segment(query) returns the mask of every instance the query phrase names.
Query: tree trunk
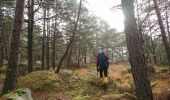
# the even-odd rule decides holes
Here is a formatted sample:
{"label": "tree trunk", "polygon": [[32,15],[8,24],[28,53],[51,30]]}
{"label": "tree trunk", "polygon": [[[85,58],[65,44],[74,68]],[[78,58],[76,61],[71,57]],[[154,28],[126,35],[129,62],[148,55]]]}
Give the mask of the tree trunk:
{"label": "tree trunk", "polygon": [[70,41],[63,56],[61,58],[58,64],[57,69],[55,72],[58,74],[60,70],[61,66],[61,65],[67,54],[71,46],[74,41],[74,38],[77,31],[77,28],[79,20],[81,8],[82,4],[82,0],[80,0],[79,9],[77,19],[74,27],[74,31]]}
{"label": "tree trunk", "polygon": [[163,41],[166,53],[169,66],[169,71],[170,69],[170,46],[167,39],[165,29],[163,25],[163,23],[161,15],[159,10],[157,1],[155,0],[153,0],[154,5],[156,14],[158,19],[159,27],[160,25],[161,34]]}
{"label": "tree trunk", "polygon": [[56,31],[57,25],[57,18],[55,16],[55,28],[54,26],[55,30],[54,28],[53,39],[53,45],[52,58],[53,69],[55,69],[56,64],[55,63],[56,51],[55,53],[56,50],[55,49],[56,45],[55,47],[56,43],[56,33],[57,29]]}
{"label": "tree trunk", "polygon": [[[42,50],[42,68],[40,69],[44,70],[45,68],[45,48],[46,34],[46,7],[44,7],[44,16],[43,29],[43,37]],[[46,6],[46,5],[45,4],[45,6]]]}
{"label": "tree trunk", "polygon": [[0,67],[2,67],[3,63],[4,55],[4,53],[3,50],[4,52],[3,47],[4,44],[3,39],[3,13],[1,8],[1,4],[0,6]]}
{"label": "tree trunk", "polygon": [[142,45],[143,44],[141,38],[141,32],[138,30],[136,21],[134,11],[134,0],[121,0],[122,5],[124,14],[125,16],[125,32],[127,44],[127,46],[129,54],[129,61],[131,65],[132,71],[132,73],[136,90],[136,95],[138,99],[139,100],[153,100],[152,92],[151,87],[150,80],[148,74],[146,62],[145,63],[144,49]]}
{"label": "tree trunk", "polygon": [[84,58],[84,62],[86,65],[87,61],[87,46],[85,47]]}
{"label": "tree trunk", "polygon": [[170,32],[169,27],[170,29],[169,24],[168,18],[169,20],[168,11],[168,6],[166,0],[165,3],[165,9],[166,21],[167,29],[169,40],[169,44],[170,42]]}
{"label": "tree trunk", "polygon": [[47,69],[49,69],[50,65],[49,58],[50,60],[49,54],[50,50],[49,52],[49,44],[50,36],[49,38],[50,32],[50,25],[49,12],[49,8],[47,8],[47,19],[48,17],[47,24],[47,29],[46,42],[46,59]]}
{"label": "tree trunk", "polygon": [[78,67],[80,67],[80,32],[78,35]]}
{"label": "tree trunk", "polygon": [[29,73],[33,71],[33,59],[32,55],[33,57],[32,53],[33,49],[32,51],[33,39],[33,33],[34,19],[34,0],[28,0],[28,71]]}
{"label": "tree trunk", "polygon": [[67,64],[69,68],[70,66],[70,65],[72,53],[73,48],[71,46],[70,49],[70,53],[69,54],[67,63],[69,64]]}
{"label": "tree trunk", "polygon": [[17,63],[19,51],[20,36],[21,32],[23,18],[24,4],[24,0],[17,0],[16,5],[15,14],[14,21],[14,25],[12,35],[10,48],[9,63],[7,70],[6,76],[3,89],[2,92],[2,94],[5,94],[11,91],[11,90],[15,90],[17,83]]}
{"label": "tree trunk", "polygon": [[3,20],[3,16],[2,7],[0,4],[0,48],[1,48],[0,52],[1,56],[0,61],[1,65],[0,63],[0,67],[3,62],[3,59],[6,59],[9,63],[8,54],[8,50],[7,43],[6,42],[4,32],[5,34],[3,23],[4,25]]}
{"label": "tree trunk", "polygon": [[151,50],[152,52],[154,63],[155,64],[157,64],[157,58],[155,50],[155,46],[154,41],[151,37],[151,42],[152,46]]}

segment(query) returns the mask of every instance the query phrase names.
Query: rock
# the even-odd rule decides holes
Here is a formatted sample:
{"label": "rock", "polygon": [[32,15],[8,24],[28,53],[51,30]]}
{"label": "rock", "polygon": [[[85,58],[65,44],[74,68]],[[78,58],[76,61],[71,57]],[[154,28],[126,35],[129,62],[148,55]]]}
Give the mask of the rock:
{"label": "rock", "polygon": [[25,90],[25,94],[19,95],[20,94],[16,93],[16,100],[33,100],[33,98],[32,98],[30,89],[26,88]]}
{"label": "rock", "polygon": [[65,69],[64,69],[60,71],[60,74],[65,75],[70,75],[74,72],[73,71]]}
{"label": "rock", "polygon": [[101,97],[105,100],[111,97],[108,95],[104,95]]}

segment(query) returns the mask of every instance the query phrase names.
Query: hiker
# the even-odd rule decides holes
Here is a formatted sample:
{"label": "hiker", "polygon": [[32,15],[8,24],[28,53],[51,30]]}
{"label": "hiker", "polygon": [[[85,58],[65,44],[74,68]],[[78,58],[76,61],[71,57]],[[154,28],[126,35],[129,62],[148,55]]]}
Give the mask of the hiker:
{"label": "hiker", "polygon": [[102,84],[107,84],[108,82],[108,75],[109,61],[108,62],[109,58],[107,54],[106,54],[102,51],[103,52],[99,52],[96,59],[97,59],[97,71],[100,72],[100,80]]}

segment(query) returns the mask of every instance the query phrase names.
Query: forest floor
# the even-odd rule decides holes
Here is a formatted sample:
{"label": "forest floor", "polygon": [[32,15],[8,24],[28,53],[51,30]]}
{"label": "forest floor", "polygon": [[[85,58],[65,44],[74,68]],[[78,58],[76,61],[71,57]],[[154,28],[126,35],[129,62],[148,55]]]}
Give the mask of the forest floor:
{"label": "forest floor", "polygon": [[[90,66],[86,68],[62,69],[59,75],[56,75],[53,70],[45,71],[37,71],[18,78],[18,88],[22,89],[23,88],[30,88],[32,92],[32,96],[34,100],[136,100],[136,97],[133,95],[135,90],[134,91],[134,86],[132,76],[127,70],[129,65],[127,64],[114,64],[109,67],[109,82],[107,85],[107,89],[103,88],[100,84],[99,79],[99,73],[96,72],[96,68],[94,65],[90,65]],[[151,76],[152,88],[154,95],[155,100],[169,100],[166,98],[170,90],[170,75],[165,73],[161,73],[159,72],[163,69],[162,68],[161,66],[156,66],[156,72],[158,73]],[[0,100],[6,100],[6,98],[14,97],[14,93],[10,93],[0,98]],[[0,89],[2,89],[3,82],[5,75],[6,74],[1,74],[0,77]]]}

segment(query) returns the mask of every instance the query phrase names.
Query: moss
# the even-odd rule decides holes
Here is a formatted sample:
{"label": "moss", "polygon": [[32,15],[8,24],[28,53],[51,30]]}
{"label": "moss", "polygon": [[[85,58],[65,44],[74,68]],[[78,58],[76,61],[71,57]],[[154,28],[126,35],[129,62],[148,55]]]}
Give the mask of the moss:
{"label": "moss", "polygon": [[90,100],[91,97],[89,96],[77,96],[73,98],[71,99],[73,100]]}
{"label": "moss", "polygon": [[132,100],[137,100],[136,96],[132,94],[128,93],[124,93],[122,97]]}
{"label": "moss", "polygon": [[2,66],[0,69],[0,74],[2,74],[6,73],[7,69],[7,66]]}
{"label": "moss", "polygon": [[40,71],[41,70],[41,66],[34,66],[34,70],[36,71]]}
{"label": "moss", "polygon": [[157,74],[168,73],[169,70],[168,67],[161,67],[163,68],[159,68],[156,72]]}
{"label": "moss", "polygon": [[34,72],[27,75],[23,77],[20,77],[18,80],[18,87],[29,88],[32,90],[36,91],[45,90],[51,89],[56,87],[56,83],[55,85],[57,78],[57,77],[55,73],[44,71],[36,71],[38,72]]}
{"label": "moss", "polygon": [[10,100],[16,100],[16,97],[14,92],[10,92],[12,93],[9,93],[5,95],[4,96],[5,99]]}
{"label": "moss", "polygon": [[23,63],[19,63],[21,64],[18,64],[18,74],[24,76],[22,75],[26,75],[28,72],[28,68],[27,64]]}
{"label": "moss", "polygon": [[124,94],[113,94],[110,96],[114,99],[112,100],[123,100],[121,99],[130,100],[137,100],[136,96],[132,95],[134,94],[126,93],[122,93]]}

